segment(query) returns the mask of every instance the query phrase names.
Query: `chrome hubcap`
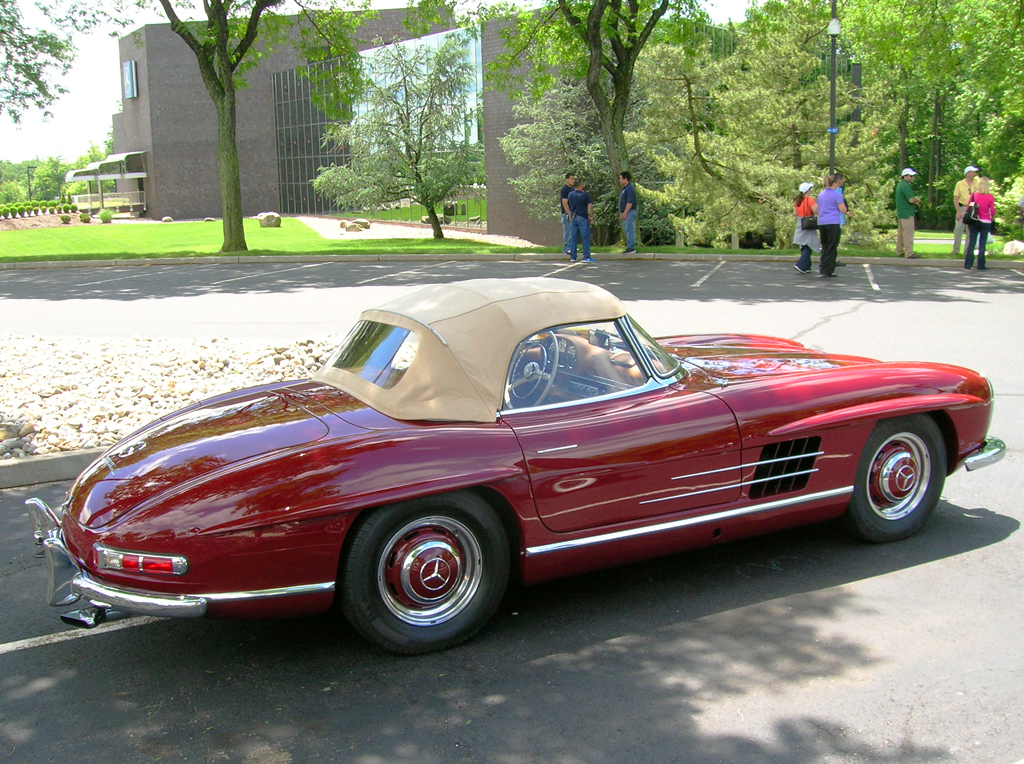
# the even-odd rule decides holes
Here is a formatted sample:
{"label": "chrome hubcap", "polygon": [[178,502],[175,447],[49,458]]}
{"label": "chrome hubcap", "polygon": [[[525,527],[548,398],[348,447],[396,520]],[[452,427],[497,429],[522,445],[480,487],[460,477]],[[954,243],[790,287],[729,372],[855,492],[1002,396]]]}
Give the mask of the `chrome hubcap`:
{"label": "chrome hubcap", "polygon": [[878,448],[873,458],[868,478],[868,498],[874,512],[880,517],[887,520],[897,520],[907,516],[916,509],[928,487],[932,468],[929,450],[921,438],[911,433],[901,433],[890,438]]}
{"label": "chrome hubcap", "polygon": [[478,541],[465,525],[449,517],[426,517],[411,522],[395,533],[386,544],[378,566],[377,576],[378,590],[385,605],[392,614],[409,625],[426,626],[442,623],[454,617],[468,606],[479,587],[482,575],[482,556]]}

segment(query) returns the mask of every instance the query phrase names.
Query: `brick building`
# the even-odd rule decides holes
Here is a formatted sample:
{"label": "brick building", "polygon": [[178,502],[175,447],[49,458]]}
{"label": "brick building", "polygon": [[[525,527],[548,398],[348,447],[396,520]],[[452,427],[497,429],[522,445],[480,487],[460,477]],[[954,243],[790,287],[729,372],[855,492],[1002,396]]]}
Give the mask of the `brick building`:
{"label": "brick building", "polygon": [[[144,191],[147,217],[181,219],[221,216],[216,154],[217,134],[215,108],[202,82],[193,53],[167,24],[147,25],[119,40],[124,95],[122,112],[113,117],[114,155],[144,166],[144,177],[118,180],[118,192]],[[329,211],[329,204],[315,198],[308,183],[325,161],[319,139],[328,121],[310,101],[307,82],[296,73],[306,63],[294,46],[281,43],[244,76],[248,86],[237,92],[237,142],[239,154],[243,215],[250,216],[265,211],[294,211],[314,214]],[[483,101],[484,144],[487,180],[488,233],[523,236],[538,243],[559,246],[562,233],[557,219],[537,221],[520,205],[508,181],[514,171],[507,163],[498,140],[515,122],[509,97],[488,89],[485,78]],[[402,23],[405,10],[384,10],[360,29],[358,48],[371,48],[375,39],[390,40],[409,36]],[[484,28],[479,45],[484,67],[503,49],[498,26],[491,24]],[[115,171],[98,177],[117,177],[116,168],[96,168],[97,173]]]}

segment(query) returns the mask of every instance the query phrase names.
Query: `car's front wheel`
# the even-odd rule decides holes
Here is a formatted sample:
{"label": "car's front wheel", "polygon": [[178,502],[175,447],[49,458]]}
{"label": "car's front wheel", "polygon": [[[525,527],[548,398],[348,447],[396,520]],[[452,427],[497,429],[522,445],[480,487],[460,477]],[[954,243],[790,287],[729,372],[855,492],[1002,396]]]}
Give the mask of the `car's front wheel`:
{"label": "car's front wheel", "polygon": [[859,461],[853,495],[845,516],[847,527],[858,537],[871,542],[886,542],[906,538],[920,529],[938,502],[944,484],[946,464],[946,450],[940,430],[930,417],[922,415],[880,421],[868,439]]}
{"label": "car's front wheel", "polygon": [[353,627],[369,640],[389,651],[406,654],[419,654],[447,648],[469,639],[483,626],[499,605],[508,581],[510,558],[507,534],[493,509],[478,496],[464,491],[400,503],[377,510],[358,527],[342,561],[339,584],[342,610]]}

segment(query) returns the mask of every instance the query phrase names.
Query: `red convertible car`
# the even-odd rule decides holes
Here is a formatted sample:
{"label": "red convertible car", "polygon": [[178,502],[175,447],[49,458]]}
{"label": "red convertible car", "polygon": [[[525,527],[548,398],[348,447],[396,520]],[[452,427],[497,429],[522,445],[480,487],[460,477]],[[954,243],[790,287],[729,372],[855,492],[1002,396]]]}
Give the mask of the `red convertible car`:
{"label": "red convertible car", "polygon": [[495,611],[512,577],[527,584],[842,516],[852,533],[873,543],[901,539],[917,531],[937,504],[947,474],[998,462],[1006,446],[987,435],[994,397],[988,379],[965,368],[928,363],[883,363],[866,358],[821,353],[789,340],[743,335],[649,337],[615,296],[594,285],[555,279],[493,280],[427,287],[363,314],[338,350],[312,379],[267,385],[211,398],[154,422],[109,449],[77,479],[59,510],[29,500],[36,542],[47,559],[50,605],[67,606],[81,599],[89,605],[62,618],[86,626],[127,613],[182,617],[276,617],[323,612],[337,604],[355,629],[385,650],[413,654],[451,647],[474,635]]}

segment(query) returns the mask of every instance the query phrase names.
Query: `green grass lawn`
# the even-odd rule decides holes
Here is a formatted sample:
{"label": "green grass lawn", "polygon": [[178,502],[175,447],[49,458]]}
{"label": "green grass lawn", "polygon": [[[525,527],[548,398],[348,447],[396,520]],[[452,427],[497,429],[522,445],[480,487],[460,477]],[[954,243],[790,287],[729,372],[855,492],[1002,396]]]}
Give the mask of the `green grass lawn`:
{"label": "green grass lawn", "polygon": [[[422,217],[426,215],[426,208],[418,203],[413,203],[407,206],[401,206],[382,210],[358,211],[352,211],[344,213],[333,213],[334,217],[349,219],[361,217],[382,222],[420,222]],[[469,217],[478,217],[486,223],[487,218],[487,209],[486,200],[480,199],[460,199],[455,205],[455,214],[452,219],[454,225],[466,225]],[[443,214],[440,207],[436,210],[439,217]]]}
{"label": "green grass lawn", "polygon": [[[0,232],[0,260],[8,261],[151,258],[217,255],[223,243],[223,229],[219,221],[169,223],[73,226]],[[249,255],[283,255],[306,254],[342,255],[371,254],[456,254],[516,252],[529,250],[461,239],[436,240],[431,237],[412,239],[393,239],[327,240],[298,220],[283,218],[281,228],[261,228],[257,220],[245,219],[244,226]]]}
{"label": "green grass lawn", "polygon": [[[197,256],[217,256],[224,240],[220,221],[73,226],[0,232],[0,261],[138,259]],[[261,228],[256,220],[246,219],[244,223],[249,251],[243,254],[258,256],[310,254],[319,255],[347,255],[426,254],[447,255],[532,252],[558,252],[559,248],[516,248],[463,239],[436,240],[429,236],[415,239],[381,239],[327,240],[298,220],[283,218],[281,228]],[[690,253],[706,255],[737,254],[791,255],[797,257],[796,249],[741,250],[667,246],[641,248],[644,253]],[[893,248],[879,250],[853,246],[840,242],[840,256],[894,258]],[[951,243],[917,244],[914,251],[926,258],[949,259]],[[995,260],[1006,259],[1001,255],[1004,238],[999,236],[989,245],[987,256]],[[592,248],[596,254],[622,252],[622,245]],[[920,231],[917,238],[939,238],[931,232]]]}

